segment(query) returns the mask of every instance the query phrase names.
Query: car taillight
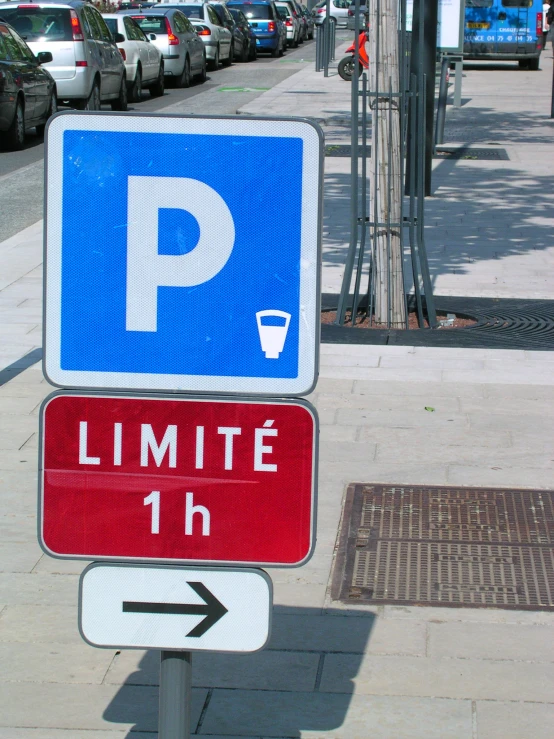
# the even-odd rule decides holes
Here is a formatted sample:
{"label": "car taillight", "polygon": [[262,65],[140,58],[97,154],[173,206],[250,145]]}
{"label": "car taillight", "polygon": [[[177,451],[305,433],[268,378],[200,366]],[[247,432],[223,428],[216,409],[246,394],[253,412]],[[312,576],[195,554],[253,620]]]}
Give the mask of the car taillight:
{"label": "car taillight", "polygon": [[211,30],[207,27],[202,26],[197,28],[197,35],[202,36],[207,36],[211,35]]}
{"label": "car taillight", "polygon": [[318,14],[322,14],[326,12],[326,8],[318,8],[317,11]]}
{"label": "car taillight", "polygon": [[291,26],[293,25],[292,20],[288,18],[285,21],[285,25],[290,27]]}
{"label": "car taillight", "polygon": [[86,67],[88,66],[88,62],[86,61],[76,61],[76,67]]}
{"label": "car taillight", "polygon": [[126,60],[126,53],[124,49],[120,47],[118,47],[119,50],[122,57],[125,62]]}
{"label": "car taillight", "polygon": [[165,18],[165,22],[168,38],[168,44],[171,45],[179,45],[179,40],[178,38],[172,31],[168,18]]}
{"label": "car taillight", "polygon": [[84,40],[84,38],[81,27],[79,19],[75,11],[74,10],[70,10],[72,32],[74,41],[79,41]]}
{"label": "car taillight", "polygon": [[543,30],[542,32],[543,24],[543,13],[539,11],[536,15],[536,33],[538,37],[541,37]]}
{"label": "car taillight", "polygon": [[354,12],[350,9],[349,8],[347,14],[349,17],[354,16]]}
{"label": "car taillight", "polygon": [[274,32],[275,30],[275,22],[271,21],[269,21],[268,26],[268,31],[270,32]]}

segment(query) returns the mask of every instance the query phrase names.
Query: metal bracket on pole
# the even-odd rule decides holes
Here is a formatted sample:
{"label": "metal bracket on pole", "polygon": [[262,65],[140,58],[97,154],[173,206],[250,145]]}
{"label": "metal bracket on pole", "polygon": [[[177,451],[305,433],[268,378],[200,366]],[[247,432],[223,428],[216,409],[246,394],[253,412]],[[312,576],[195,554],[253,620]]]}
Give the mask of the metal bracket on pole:
{"label": "metal bracket on pole", "polygon": [[161,657],[159,699],[159,739],[190,739],[191,733],[191,696],[192,656],[191,652],[173,651],[161,651]]}

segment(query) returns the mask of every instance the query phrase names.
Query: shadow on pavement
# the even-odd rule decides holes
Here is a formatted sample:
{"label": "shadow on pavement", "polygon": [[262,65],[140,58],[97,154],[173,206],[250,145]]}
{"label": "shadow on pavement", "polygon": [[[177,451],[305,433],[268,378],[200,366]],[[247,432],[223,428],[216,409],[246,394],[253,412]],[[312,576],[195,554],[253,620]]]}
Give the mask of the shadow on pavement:
{"label": "shadow on pavement", "polygon": [[[192,734],[299,738],[303,731],[330,731],[343,725],[350,706],[356,676],[376,618],[373,614],[334,609],[278,607],[274,609],[272,636],[267,648],[258,653],[245,655],[193,652],[193,693]],[[158,694],[160,651],[137,652],[127,650],[118,654],[107,681],[123,684],[104,714],[104,719],[115,724],[134,724],[127,737],[131,739],[157,731]]]}

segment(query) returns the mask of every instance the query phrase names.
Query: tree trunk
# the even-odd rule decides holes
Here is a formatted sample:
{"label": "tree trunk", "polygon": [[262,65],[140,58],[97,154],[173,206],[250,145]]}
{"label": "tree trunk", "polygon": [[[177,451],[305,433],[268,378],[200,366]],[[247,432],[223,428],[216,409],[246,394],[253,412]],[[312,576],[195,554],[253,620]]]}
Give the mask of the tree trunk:
{"label": "tree trunk", "polygon": [[398,24],[397,9],[399,0],[371,0],[369,7],[369,91],[374,94],[378,92],[380,96],[370,98],[370,107],[372,111],[372,148],[370,162],[370,220],[380,225],[372,227],[375,279],[375,321],[396,328],[406,328],[406,310],[403,274],[403,257],[401,247],[402,199],[400,128],[400,99],[389,94],[399,92]]}

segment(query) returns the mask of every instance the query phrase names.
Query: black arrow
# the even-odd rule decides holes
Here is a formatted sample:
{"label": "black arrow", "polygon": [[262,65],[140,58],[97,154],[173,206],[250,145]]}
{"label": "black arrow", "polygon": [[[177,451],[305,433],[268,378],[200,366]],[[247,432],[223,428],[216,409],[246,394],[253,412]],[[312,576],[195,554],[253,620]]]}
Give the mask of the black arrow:
{"label": "black arrow", "polygon": [[204,600],[205,604],[182,604],[164,603],[123,601],[123,612],[130,613],[141,613],[187,615],[205,615],[206,617],[185,636],[190,637],[200,637],[229,611],[221,603],[207,588],[202,582],[188,582],[189,586]]}

